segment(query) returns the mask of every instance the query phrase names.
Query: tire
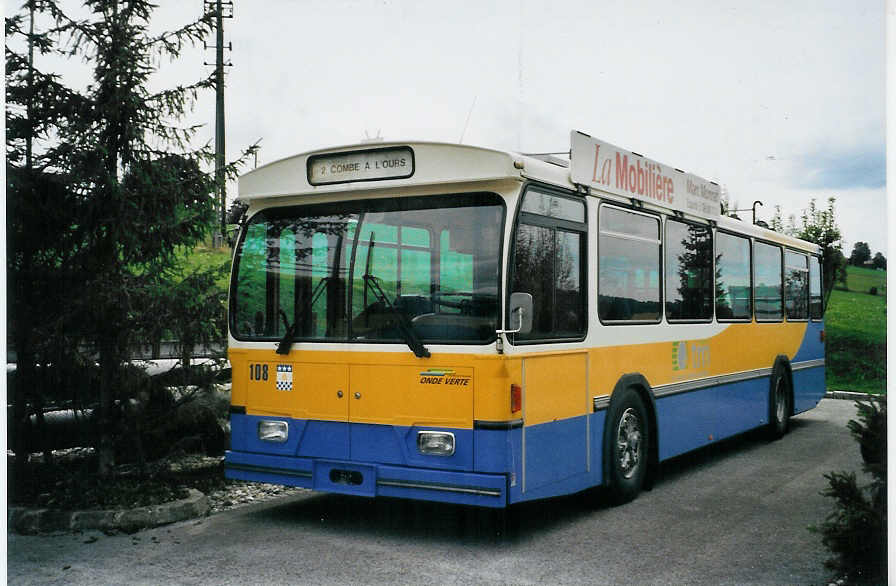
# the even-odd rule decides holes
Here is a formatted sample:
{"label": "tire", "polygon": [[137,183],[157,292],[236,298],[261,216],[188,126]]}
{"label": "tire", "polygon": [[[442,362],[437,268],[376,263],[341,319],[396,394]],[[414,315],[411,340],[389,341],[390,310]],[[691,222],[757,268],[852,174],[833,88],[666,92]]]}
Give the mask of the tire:
{"label": "tire", "polygon": [[789,426],[789,419],[793,411],[793,397],[790,381],[783,363],[777,362],[774,368],[770,382],[769,399],[769,415],[768,436],[773,440],[779,439],[787,433]]}
{"label": "tire", "polygon": [[650,432],[647,411],[639,394],[631,388],[627,388],[611,405],[608,413],[605,437],[604,455],[607,460],[608,478],[607,487],[610,499],[615,504],[627,503],[634,499],[642,489],[649,461]]}

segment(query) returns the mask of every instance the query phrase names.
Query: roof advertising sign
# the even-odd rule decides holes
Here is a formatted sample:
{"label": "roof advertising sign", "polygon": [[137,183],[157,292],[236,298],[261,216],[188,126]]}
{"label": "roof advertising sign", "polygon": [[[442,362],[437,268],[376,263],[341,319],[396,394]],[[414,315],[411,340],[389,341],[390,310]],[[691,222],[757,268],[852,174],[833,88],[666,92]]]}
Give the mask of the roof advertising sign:
{"label": "roof advertising sign", "polygon": [[711,219],[720,217],[720,188],[717,184],[599,140],[577,131],[571,131],[570,173],[572,182],[628,198],[632,198],[685,213]]}

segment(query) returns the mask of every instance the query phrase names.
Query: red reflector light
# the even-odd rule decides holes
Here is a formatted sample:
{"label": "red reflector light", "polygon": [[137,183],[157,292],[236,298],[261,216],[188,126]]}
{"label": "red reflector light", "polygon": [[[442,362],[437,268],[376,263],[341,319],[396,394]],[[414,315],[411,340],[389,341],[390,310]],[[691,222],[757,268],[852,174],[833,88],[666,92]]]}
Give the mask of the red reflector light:
{"label": "red reflector light", "polygon": [[825,331],[826,330],[821,330],[820,333],[820,340],[823,344],[824,343],[826,338]]}
{"label": "red reflector light", "polygon": [[521,411],[522,397],[522,391],[521,386],[516,384],[511,384],[510,395],[511,411],[516,412]]}

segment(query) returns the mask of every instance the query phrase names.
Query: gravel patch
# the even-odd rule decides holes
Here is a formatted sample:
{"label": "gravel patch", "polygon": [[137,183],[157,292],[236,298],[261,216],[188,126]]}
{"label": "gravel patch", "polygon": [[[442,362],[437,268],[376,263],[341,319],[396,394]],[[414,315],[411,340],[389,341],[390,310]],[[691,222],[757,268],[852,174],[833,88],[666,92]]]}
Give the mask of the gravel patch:
{"label": "gravel patch", "polygon": [[[219,512],[304,492],[310,492],[309,489],[228,479],[223,481],[223,486],[216,486],[209,489],[202,489],[208,498],[211,515]],[[223,475],[223,457],[212,457],[197,455],[187,455],[174,459],[168,459],[167,468],[171,473],[197,477],[208,475],[212,476]]]}
{"label": "gravel patch", "polygon": [[211,491],[208,495],[211,514],[233,509],[259,502],[263,502],[296,494],[310,492],[309,489],[277,485],[246,482],[242,481],[228,480],[226,485],[223,489]]}

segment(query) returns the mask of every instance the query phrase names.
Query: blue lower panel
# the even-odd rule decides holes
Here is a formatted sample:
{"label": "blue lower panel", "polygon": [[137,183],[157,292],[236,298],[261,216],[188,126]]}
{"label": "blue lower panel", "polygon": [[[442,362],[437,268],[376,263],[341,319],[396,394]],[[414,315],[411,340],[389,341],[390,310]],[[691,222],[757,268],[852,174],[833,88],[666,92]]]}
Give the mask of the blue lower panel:
{"label": "blue lower panel", "polygon": [[659,457],[661,461],[707,445],[724,438],[764,425],[768,423],[769,377],[763,377],[660,398],[655,401],[658,421]]}
{"label": "blue lower panel", "polygon": [[235,479],[305,487],[320,491],[371,497],[386,496],[500,508],[507,505],[507,477],[503,474],[486,474],[402,467],[396,466],[322,460],[228,451],[225,457],[225,477]]}
{"label": "blue lower panel", "polygon": [[589,466],[587,448],[587,418],[582,416],[526,427],[524,435],[525,447],[525,491],[533,491],[550,484],[555,484],[586,473]]}
{"label": "blue lower panel", "polygon": [[795,413],[799,413],[815,407],[825,395],[826,389],[825,366],[818,366],[818,367],[796,370],[792,371],[792,375],[794,390],[794,408]]}
{"label": "blue lower panel", "polygon": [[519,431],[521,456],[515,461],[509,496],[511,503],[540,499],[578,492],[602,483],[602,440],[605,412],[601,412],[537,425]]}

